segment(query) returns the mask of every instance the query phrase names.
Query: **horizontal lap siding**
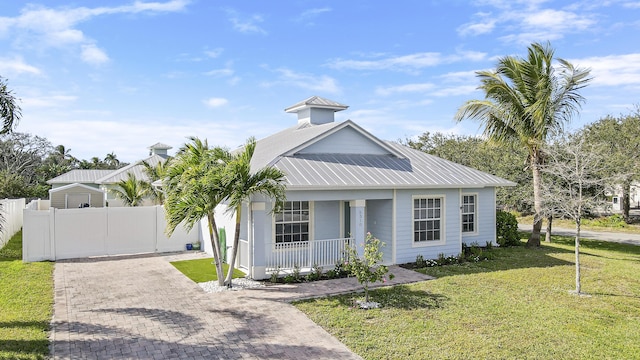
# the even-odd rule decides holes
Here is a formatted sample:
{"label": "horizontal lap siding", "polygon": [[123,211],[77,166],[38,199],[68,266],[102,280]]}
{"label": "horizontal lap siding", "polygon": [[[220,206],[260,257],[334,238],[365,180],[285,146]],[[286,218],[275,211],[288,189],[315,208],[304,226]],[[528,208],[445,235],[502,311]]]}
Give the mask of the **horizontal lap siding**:
{"label": "horizontal lap siding", "polygon": [[[400,263],[414,262],[417,255],[422,255],[425,259],[436,258],[442,253],[447,256],[459,254],[461,250],[460,235],[460,214],[459,189],[436,189],[434,190],[397,190],[396,206],[396,239],[397,243],[396,248],[396,263]],[[413,235],[413,196],[422,196],[426,197],[435,196],[444,196],[444,211],[445,215],[442,226],[445,232],[445,239],[444,244],[440,245],[422,246],[414,246]]]}
{"label": "horizontal lap siding", "polygon": [[340,219],[340,201],[315,201],[313,204],[313,218],[312,223],[313,239],[321,240],[341,238],[340,231]]}
{"label": "horizontal lap siding", "polygon": [[370,200],[366,202],[366,210],[367,226],[366,231],[370,232],[375,237],[381,240],[385,245],[382,249],[384,263],[392,263],[392,204],[392,200]]}
{"label": "horizontal lap siding", "polygon": [[477,230],[477,234],[463,234],[462,241],[468,245],[475,243],[481,246],[485,246],[487,242],[492,242],[495,244],[496,237],[495,220],[496,209],[495,198],[495,188],[486,188],[482,189],[469,189],[463,190],[463,194],[477,194],[477,209],[476,214],[477,218],[476,222]]}
{"label": "horizontal lap siding", "polygon": [[303,149],[298,153],[305,154],[379,154],[388,154],[388,151],[364,136],[360,132],[348,127],[346,127],[331,135]]}

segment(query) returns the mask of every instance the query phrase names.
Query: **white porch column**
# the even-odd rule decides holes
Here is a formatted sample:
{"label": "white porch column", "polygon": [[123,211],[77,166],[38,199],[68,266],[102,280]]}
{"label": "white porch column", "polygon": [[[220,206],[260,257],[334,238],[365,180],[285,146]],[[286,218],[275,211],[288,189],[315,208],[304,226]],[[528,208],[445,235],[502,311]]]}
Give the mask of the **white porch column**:
{"label": "white porch column", "polygon": [[266,278],[266,261],[265,242],[271,242],[264,238],[265,222],[267,218],[266,206],[265,202],[252,202],[250,208],[250,215],[249,219],[250,227],[248,236],[249,238],[249,270],[251,278],[256,279],[262,279]]}
{"label": "white porch column", "polygon": [[359,256],[363,256],[364,252],[364,247],[361,245],[364,244],[366,233],[365,224],[365,220],[366,200],[350,200],[351,222],[351,234],[354,240],[357,251]]}

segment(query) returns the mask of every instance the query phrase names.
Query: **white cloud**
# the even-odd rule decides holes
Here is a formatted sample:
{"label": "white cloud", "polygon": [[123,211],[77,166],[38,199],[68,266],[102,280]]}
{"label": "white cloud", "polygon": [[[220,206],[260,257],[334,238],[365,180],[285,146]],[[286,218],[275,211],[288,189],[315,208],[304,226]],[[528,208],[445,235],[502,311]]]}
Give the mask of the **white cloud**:
{"label": "white cloud", "polygon": [[223,48],[215,48],[217,49],[210,50],[206,50],[205,53],[208,57],[213,58],[217,58],[221,55],[224,50]]}
{"label": "white cloud", "polygon": [[471,94],[477,91],[477,85],[461,85],[457,86],[439,89],[431,95],[439,97],[457,96]]}
{"label": "white cloud", "polygon": [[22,106],[26,108],[27,107],[49,108],[54,107],[65,107],[69,105],[69,103],[75,102],[77,100],[77,96],[67,95],[49,95],[51,96],[35,97],[26,97],[22,99]]}
{"label": "white cloud", "polygon": [[226,69],[217,69],[206,72],[204,74],[208,76],[221,77],[233,76],[234,72],[232,69],[224,68]]}
{"label": "white cloud", "polygon": [[232,24],[234,29],[242,33],[257,33],[265,35],[268,33],[257,24],[264,22],[263,16],[259,15],[253,15],[246,17],[241,18],[237,11],[229,9],[227,12],[229,16],[229,20]]}
{"label": "white cloud", "polygon": [[0,57],[0,73],[4,76],[26,73],[29,74],[37,75],[41,74],[41,70],[34,66],[25,63],[22,57],[17,56],[12,58],[4,58]]}
{"label": "white cloud", "polygon": [[92,64],[99,64],[104,62],[108,57],[104,51],[98,48],[94,41],[86,37],[82,31],[77,29],[77,25],[90,20],[98,16],[118,14],[128,14],[174,12],[184,9],[189,2],[188,0],[173,0],[166,2],[148,2],[136,1],[128,5],[113,7],[100,7],[90,8],[86,7],[64,8],[55,9],[39,5],[26,5],[21,11],[20,15],[16,17],[0,17],[0,35],[12,35],[15,45],[22,47],[36,47],[41,50],[52,47],[60,48],[77,46],[81,59]]}
{"label": "white cloud", "polygon": [[373,70],[382,70],[403,71],[413,73],[420,69],[430,67],[461,61],[478,61],[486,59],[486,53],[471,51],[466,51],[460,50],[454,54],[446,56],[436,52],[424,52],[398,56],[387,57],[371,60],[354,60],[336,59],[329,62],[327,66],[336,69]]}
{"label": "white cloud", "polygon": [[223,106],[227,104],[228,100],[224,98],[219,98],[213,97],[203,101],[203,103],[207,106],[211,108],[215,108]]}
{"label": "white cloud", "polygon": [[561,39],[567,34],[586,31],[593,28],[597,23],[597,15],[590,13],[586,6],[568,6],[561,9],[544,8],[545,1],[483,1],[475,4],[479,6],[492,6],[496,11],[475,13],[474,20],[464,24],[457,29],[459,36],[474,36],[493,32],[499,28],[506,33],[498,38],[507,43],[530,44],[531,42]]}
{"label": "white cloud", "polygon": [[640,53],[634,53],[623,55],[613,55],[598,57],[592,57],[581,59],[570,60],[570,62],[576,66],[584,68],[590,68],[593,79],[592,84],[595,86],[640,86]]}
{"label": "white cloud", "polygon": [[285,85],[292,86],[308,90],[325,93],[340,93],[341,91],[335,79],[325,75],[317,75],[302,73],[298,73],[292,70],[285,68],[279,68],[274,71],[280,74],[280,76],[276,81],[263,83],[262,85],[268,87],[276,85]]}
{"label": "white cloud", "polygon": [[375,60],[350,60],[338,59],[331,61],[328,65],[329,67],[337,69],[373,70],[392,70],[417,69],[439,65],[445,61],[440,53],[432,52],[425,52],[407,55],[391,57]]}
{"label": "white cloud", "polygon": [[413,84],[407,84],[398,86],[384,87],[380,87],[375,90],[378,95],[386,96],[397,93],[405,93],[426,92],[431,90],[436,86],[431,83],[415,83]]}
{"label": "white cloud", "polygon": [[333,11],[331,10],[333,9],[326,7],[322,8],[315,8],[309,9],[303,12],[294,19],[294,21],[299,22],[303,22],[308,25],[314,25],[313,21],[312,23],[312,19],[313,19],[324,13]]}
{"label": "white cloud", "polygon": [[81,58],[84,62],[95,65],[100,65],[105,63],[109,61],[109,57],[107,55],[104,51],[93,44],[85,44],[87,45],[82,45]]}

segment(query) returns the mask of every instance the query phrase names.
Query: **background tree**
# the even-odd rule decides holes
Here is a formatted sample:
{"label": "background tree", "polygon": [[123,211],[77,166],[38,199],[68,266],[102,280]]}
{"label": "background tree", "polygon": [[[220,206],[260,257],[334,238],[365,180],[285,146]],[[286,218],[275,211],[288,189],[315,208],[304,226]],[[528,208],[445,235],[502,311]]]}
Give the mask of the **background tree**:
{"label": "background tree", "polygon": [[612,176],[618,179],[616,185],[619,185],[622,190],[622,206],[623,216],[626,222],[630,222],[630,193],[631,183],[640,176],[640,109],[636,108],[635,113],[617,117],[608,116],[583,128],[582,132],[588,142],[601,144],[604,148],[607,155],[607,166],[602,168],[601,176],[611,178]]}
{"label": "background tree", "polygon": [[425,132],[416,139],[407,139],[404,144],[418,150],[467,166],[498,176],[516,183],[516,187],[500,188],[496,189],[497,204],[508,210],[514,210],[524,213],[531,213],[533,209],[532,182],[531,172],[523,171],[527,166],[527,151],[516,144],[510,143],[495,143],[476,137],[452,135],[446,135],[438,132],[434,133]]}
{"label": "background tree", "polygon": [[164,203],[167,222],[167,234],[170,236],[178,225],[183,223],[186,229],[190,230],[204,218],[207,218],[209,233],[218,280],[218,285],[224,285],[224,278],[218,229],[215,219],[215,208],[223,201],[227,194],[224,185],[225,167],[230,158],[230,154],[224,149],[219,147],[210,149],[207,142],[192,136],[190,143],[184,145],[170,161],[166,170],[166,175],[163,179],[163,188],[166,194],[166,198]]}
{"label": "background tree", "polygon": [[255,151],[256,143],[254,138],[249,138],[241,152],[235,155],[227,165],[225,169],[228,207],[235,212],[236,220],[235,233],[230,261],[225,283],[229,287],[233,287],[231,283],[239,242],[241,220],[242,206],[245,201],[249,200],[252,196],[261,194],[268,198],[272,199],[274,206],[272,212],[280,211],[282,205],[286,198],[285,196],[284,173],[278,169],[270,166],[259,169],[251,169],[251,160]]}
{"label": "background tree", "polygon": [[599,175],[607,164],[602,145],[587,143],[584,138],[574,137],[560,140],[552,146],[546,148],[547,162],[541,170],[547,175],[543,184],[543,193],[545,202],[548,206],[553,208],[556,213],[574,220],[576,232],[575,241],[575,282],[576,286],[575,293],[581,294],[580,241],[581,220],[584,215],[591,211],[596,211],[607,205],[604,195],[604,190],[608,179],[603,178]]}
{"label": "background tree", "polygon": [[117,198],[123,201],[124,206],[133,206],[133,207],[141,205],[144,199],[147,195],[147,188],[142,180],[138,180],[132,173],[129,173],[127,179],[119,181],[116,185],[116,187],[108,190]]}
{"label": "background tree", "polygon": [[533,229],[528,242],[528,246],[539,246],[542,221],[541,166],[543,162],[542,149],[550,135],[562,130],[564,125],[579,109],[584,99],[578,92],[590,82],[589,70],[578,69],[566,60],[558,59],[557,69],[553,63],[554,50],[548,45],[536,43],[529,46],[527,58],[508,56],[499,59],[495,71],[481,71],[476,72],[482,84],[478,87],[485,93],[485,100],[469,100],[459,108],[454,119],[459,122],[467,118],[479,121],[484,127],[484,134],[488,139],[500,143],[516,143],[528,150],[529,162],[533,180],[534,207],[535,211]]}
{"label": "background tree", "polygon": [[12,91],[7,86],[7,81],[0,76],[0,120],[2,121],[2,125],[0,128],[0,135],[11,132],[18,122],[21,116],[21,110],[17,103],[18,99],[14,96]]}

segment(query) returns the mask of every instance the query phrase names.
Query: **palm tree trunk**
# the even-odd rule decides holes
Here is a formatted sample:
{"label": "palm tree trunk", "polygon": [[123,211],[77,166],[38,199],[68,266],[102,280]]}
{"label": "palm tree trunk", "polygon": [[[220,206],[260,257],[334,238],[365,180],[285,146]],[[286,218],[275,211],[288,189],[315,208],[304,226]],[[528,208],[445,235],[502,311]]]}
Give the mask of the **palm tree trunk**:
{"label": "palm tree trunk", "polygon": [[228,271],[225,281],[225,284],[229,287],[227,288],[232,288],[232,280],[233,272],[237,254],[237,250],[239,245],[239,240],[241,221],[241,214],[242,206],[241,204],[236,207],[236,224],[235,229],[234,240],[232,249],[232,253],[229,264]]}
{"label": "palm tree trunk", "polygon": [[217,274],[218,283],[219,287],[224,285],[224,273],[223,271],[219,239],[217,226],[215,222],[214,214],[209,212],[208,217],[208,221],[210,237],[210,241],[212,246],[214,260]]}
{"label": "palm tree trunk", "polygon": [[543,215],[542,214],[543,210],[542,205],[542,191],[541,189],[542,175],[540,167],[541,163],[540,150],[533,150],[531,157],[531,163],[533,179],[534,207],[535,212],[532,232],[526,246],[540,246],[540,234],[542,226]]}

